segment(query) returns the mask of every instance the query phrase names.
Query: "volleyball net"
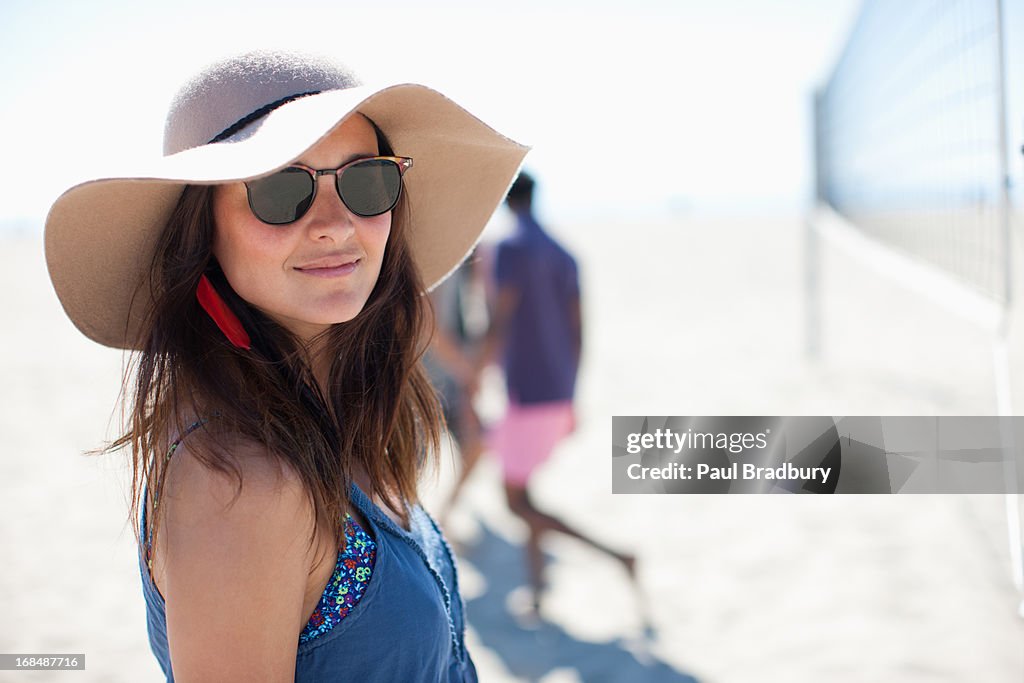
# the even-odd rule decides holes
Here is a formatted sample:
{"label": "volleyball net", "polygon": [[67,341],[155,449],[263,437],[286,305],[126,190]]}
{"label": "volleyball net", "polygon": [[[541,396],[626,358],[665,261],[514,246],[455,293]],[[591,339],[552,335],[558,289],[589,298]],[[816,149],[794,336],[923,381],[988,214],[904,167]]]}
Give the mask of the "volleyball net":
{"label": "volleyball net", "polygon": [[1002,308],[1010,303],[1009,231],[1006,180],[1008,176],[1004,86],[1002,9],[998,0],[911,0],[896,3],[884,0],[866,0],[831,76],[815,97],[816,193],[820,207],[831,211],[849,227],[896,252],[929,265],[983,304]]}
{"label": "volleyball net", "polygon": [[[996,402],[999,414],[1013,414],[1006,335],[1012,296],[1011,226],[1005,49],[1007,31],[1002,0],[865,0],[831,75],[814,96],[815,207],[808,217],[806,255],[807,349],[812,356],[820,352],[822,241],[855,256],[890,278],[930,298],[992,334]],[[1007,514],[1013,579],[1024,591],[1024,556],[1021,539],[1020,494],[1007,494]]]}

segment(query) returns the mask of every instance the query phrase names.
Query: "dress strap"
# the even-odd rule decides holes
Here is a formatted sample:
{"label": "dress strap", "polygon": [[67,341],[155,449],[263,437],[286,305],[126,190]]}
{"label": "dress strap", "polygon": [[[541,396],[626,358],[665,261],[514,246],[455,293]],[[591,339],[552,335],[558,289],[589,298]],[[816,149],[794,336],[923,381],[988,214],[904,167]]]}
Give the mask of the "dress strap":
{"label": "dress strap", "polygon": [[[164,459],[164,468],[162,474],[166,472],[166,467],[174,452],[188,435],[209,422],[209,418],[203,418],[194,422],[170,444]],[[143,529],[146,533],[145,550],[147,566],[152,577],[152,569],[151,548],[152,534],[146,522],[146,503],[148,491],[148,483],[143,498]],[[163,481],[163,475],[157,482],[156,495],[153,502],[153,516],[155,524]]]}

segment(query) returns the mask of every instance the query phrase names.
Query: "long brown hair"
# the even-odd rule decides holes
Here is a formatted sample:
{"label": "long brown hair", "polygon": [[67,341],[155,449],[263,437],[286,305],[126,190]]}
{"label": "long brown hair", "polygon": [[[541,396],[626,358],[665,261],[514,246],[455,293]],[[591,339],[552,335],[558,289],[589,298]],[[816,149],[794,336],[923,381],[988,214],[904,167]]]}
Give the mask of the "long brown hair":
{"label": "long brown hair", "polygon": [[[372,490],[394,510],[405,512],[403,502],[417,502],[416,484],[422,468],[436,462],[443,420],[436,395],[419,364],[428,339],[429,303],[408,246],[410,211],[405,193],[392,214],[392,225],[378,281],[362,311],[352,321],[333,325],[320,340],[332,356],[327,391],[320,391],[304,348],[294,335],[238,296],[228,284],[211,252],[214,227],[211,186],[187,186],[161,235],[152,260],[150,287],[153,304],[145,324],[145,345],[126,372],[124,385],[125,433],[110,445],[109,450],[129,446],[132,453],[132,517],[138,520],[145,486],[155,505],[161,501],[170,438],[184,433],[194,418],[207,421],[189,440],[189,448],[206,467],[234,475],[240,493],[243,478],[222,437],[250,439],[266,446],[269,454],[298,473],[313,503],[315,516],[310,545],[325,514],[337,539],[342,535],[343,513],[350,509],[349,488],[357,465],[366,471]],[[252,350],[235,348],[197,303],[196,286],[204,272],[240,320],[252,339]],[[390,154],[390,147],[378,130],[381,154]],[[148,519],[145,532],[156,534],[156,519]]]}

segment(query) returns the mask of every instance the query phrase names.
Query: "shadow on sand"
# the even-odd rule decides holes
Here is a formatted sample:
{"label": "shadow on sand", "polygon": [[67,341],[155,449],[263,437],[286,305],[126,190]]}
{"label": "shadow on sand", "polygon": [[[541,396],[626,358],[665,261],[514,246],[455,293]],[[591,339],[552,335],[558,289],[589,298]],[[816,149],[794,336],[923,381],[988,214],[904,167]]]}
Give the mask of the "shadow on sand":
{"label": "shadow on sand", "polygon": [[700,683],[694,676],[680,672],[647,652],[655,634],[649,629],[643,638],[639,637],[633,643],[622,640],[591,642],[576,639],[558,625],[545,621],[539,621],[535,628],[523,628],[509,611],[507,605],[510,594],[526,583],[524,549],[506,541],[481,522],[481,534],[474,544],[461,547],[461,556],[486,578],[486,590],[479,596],[466,601],[467,617],[483,644],[501,659],[504,665],[513,675],[535,681],[556,670],[573,669],[582,681]]}

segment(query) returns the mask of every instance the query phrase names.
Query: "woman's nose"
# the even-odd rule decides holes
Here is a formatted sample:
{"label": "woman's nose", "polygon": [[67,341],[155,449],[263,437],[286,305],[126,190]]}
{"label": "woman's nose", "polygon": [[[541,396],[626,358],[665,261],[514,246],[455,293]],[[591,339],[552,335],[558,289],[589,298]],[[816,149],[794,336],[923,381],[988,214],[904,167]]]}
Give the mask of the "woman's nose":
{"label": "woman's nose", "polygon": [[337,239],[346,239],[354,230],[354,221],[356,217],[342,201],[337,189],[335,176],[330,173],[316,176],[317,190],[313,204],[309,210],[309,229],[313,238],[333,237]]}

